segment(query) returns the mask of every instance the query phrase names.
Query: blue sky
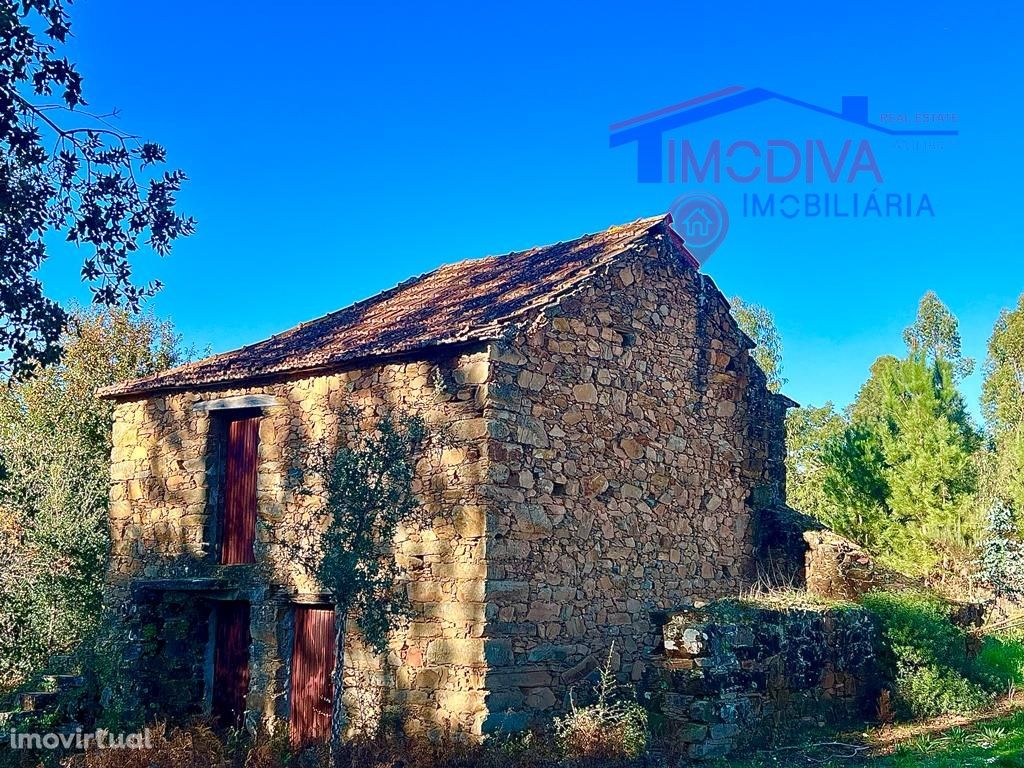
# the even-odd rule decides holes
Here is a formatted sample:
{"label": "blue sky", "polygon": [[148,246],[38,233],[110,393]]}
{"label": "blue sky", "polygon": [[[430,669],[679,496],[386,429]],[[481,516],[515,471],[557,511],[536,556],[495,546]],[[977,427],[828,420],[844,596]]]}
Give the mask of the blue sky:
{"label": "blue sky", "polygon": [[[995,316],[1024,290],[1019,182],[1022,175],[1019,32],[1024,11],[1010,3],[830,4],[549,4],[304,3],[128,2],[81,0],[73,6],[73,56],[86,78],[86,96],[96,111],[119,107],[123,127],[165,143],[172,161],[191,175],[181,203],[199,220],[198,231],[164,260],[148,254],[137,261],[140,276],[160,278],[167,286],[152,303],[157,313],[171,317],[189,342],[218,351],[249,343],[377,292],[445,262],[545,244],[666,210],[678,195],[699,189],[717,195],[731,211],[729,235],[704,267],[725,293],[763,304],[774,313],[785,343],[786,392],[802,403],[850,402],[878,354],[901,352],[901,329],[911,321],[920,295],[932,288],[958,314],[967,352],[981,360]],[[616,122],[733,85],[766,88],[838,111],[843,95],[868,96],[870,114],[956,114],[957,138],[914,146],[785,105],[765,104],[673,133],[698,148],[720,143],[821,140],[834,159],[845,140],[869,140],[883,179],[789,184],[637,183],[634,148],[609,148],[609,126]],[[892,218],[744,218],[743,194],[871,194],[927,194],[936,215]],[[58,298],[88,297],[76,278],[80,255],[63,250],[42,272],[49,290]],[[981,380],[978,373],[964,384],[975,410]]]}

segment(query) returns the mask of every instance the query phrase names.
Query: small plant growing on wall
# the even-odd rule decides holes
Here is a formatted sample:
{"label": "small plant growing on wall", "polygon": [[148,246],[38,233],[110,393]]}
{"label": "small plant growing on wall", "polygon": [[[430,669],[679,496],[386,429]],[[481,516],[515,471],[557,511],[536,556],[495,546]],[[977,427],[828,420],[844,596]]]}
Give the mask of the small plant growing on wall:
{"label": "small plant growing on wall", "polygon": [[612,667],[614,648],[613,644],[595,687],[593,703],[583,706],[578,705],[574,696],[570,697],[569,713],[554,719],[554,729],[557,740],[565,756],[574,759],[606,761],[637,758],[643,753],[647,743],[647,712],[635,699],[631,691],[625,692],[617,682]]}
{"label": "small plant growing on wall", "polygon": [[[397,528],[421,521],[421,506],[412,489],[416,458],[429,442],[443,443],[443,434],[430,435],[421,417],[390,413],[379,419],[372,430],[352,429],[337,447],[321,446],[313,452],[312,468],[322,481],[327,525],[314,534],[299,537],[297,554],[302,565],[315,576],[324,590],[332,596],[335,606],[335,659],[332,682],[331,754],[336,755],[341,747],[345,718],[342,702],[346,624],[351,616],[370,647],[379,652],[386,650],[389,634],[400,619],[408,614],[409,604],[401,585],[404,573],[394,558],[392,544]],[[357,413],[349,411],[349,423],[359,424]]]}

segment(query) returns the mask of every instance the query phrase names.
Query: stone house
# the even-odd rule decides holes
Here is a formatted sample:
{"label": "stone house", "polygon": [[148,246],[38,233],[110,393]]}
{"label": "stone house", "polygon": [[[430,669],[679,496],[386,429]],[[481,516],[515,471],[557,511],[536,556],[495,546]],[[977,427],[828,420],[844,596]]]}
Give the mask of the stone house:
{"label": "stone house", "polygon": [[754,530],[759,510],[781,502],[784,491],[784,413],[794,403],[769,391],[723,296],[688,252],[663,216],[531,250],[447,265],[359,303],[246,347],[104,390],[115,403],[110,521],[113,541],[109,600],[121,607],[133,642],[133,673],[143,700],[169,716],[206,712],[249,725],[290,722],[295,738],[322,739],[329,722],[332,603],[290,559],[286,539],[302,520],[321,514],[321,499],[306,491],[311,446],[336,440],[351,418],[368,425],[396,408],[451,430],[453,444],[417,463],[416,490],[433,523],[399,533],[394,553],[406,570],[414,617],[393,637],[383,658],[368,652],[350,632],[344,697],[354,726],[374,724],[385,711],[396,713],[408,731],[478,734],[517,729],[564,706],[569,689],[582,684],[609,655],[623,680],[639,681],[659,636],[658,614],[688,601],[732,595],[750,582],[754,568]]}

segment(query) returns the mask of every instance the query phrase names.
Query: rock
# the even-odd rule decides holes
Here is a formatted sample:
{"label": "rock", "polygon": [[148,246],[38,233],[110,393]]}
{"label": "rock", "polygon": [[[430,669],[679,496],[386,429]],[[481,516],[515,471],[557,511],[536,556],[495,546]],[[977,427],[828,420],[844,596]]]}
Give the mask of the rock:
{"label": "rock", "polygon": [[596,387],[591,383],[586,383],[578,384],[573,387],[573,393],[576,400],[581,403],[594,404],[598,403],[598,395]]}

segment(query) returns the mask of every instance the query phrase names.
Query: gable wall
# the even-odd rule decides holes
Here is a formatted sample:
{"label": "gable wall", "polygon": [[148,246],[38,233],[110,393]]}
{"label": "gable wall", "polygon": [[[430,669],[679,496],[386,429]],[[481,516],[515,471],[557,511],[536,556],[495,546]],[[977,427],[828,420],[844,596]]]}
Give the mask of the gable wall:
{"label": "gable wall", "polygon": [[641,680],[644,657],[657,643],[652,613],[695,600],[731,595],[750,583],[753,567],[753,513],[755,505],[782,494],[783,409],[779,399],[769,395],[718,290],[704,277],[653,249],[623,259],[547,312],[546,318],[503,343],[493,345],[486,414],[491,426],[487,494],[500,508],[489,532],[488,635],[501,639],[502,651],[488,673],[488,729],[519,728],[537,713],[565,706],[567,690],[603,664],[614,642],[613,664],[625,679]]}

